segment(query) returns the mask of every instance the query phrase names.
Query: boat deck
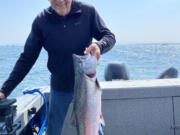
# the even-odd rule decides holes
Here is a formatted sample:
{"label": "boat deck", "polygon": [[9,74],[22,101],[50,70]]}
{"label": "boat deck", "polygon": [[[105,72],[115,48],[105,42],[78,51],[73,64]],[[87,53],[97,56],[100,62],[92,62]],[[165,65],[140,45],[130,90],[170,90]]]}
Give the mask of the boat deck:
{"label": "boat deck", "polygon": [[[137,80],[123,81],[101,82],[100,84],[103,90],[102,101],[102,112],[104,116],[106,124],[105,131],[105,135],[175,135],[180,134],[180,129],[178,125],[180,125],[180,79],[164,79],[160,80]],[[37,94],[33,94],[31,95],[24,95],[17,98],[17,114],[15,118],[15,122],[21,122],[22,128],[17,131],[17,135],[21,132],[23,128],[29,121],[33,116],[28,115],[27,111],[33,107],[35,107],[38,111],[43,105],[43,100],[41,96]],[[72,104],[71,103],[65,122],[62,135],[76,135],[76,129],[70,125],[70,116],[72,108]],[[38,87],[45,94],[48,100],[49,94],[49,87]]]}

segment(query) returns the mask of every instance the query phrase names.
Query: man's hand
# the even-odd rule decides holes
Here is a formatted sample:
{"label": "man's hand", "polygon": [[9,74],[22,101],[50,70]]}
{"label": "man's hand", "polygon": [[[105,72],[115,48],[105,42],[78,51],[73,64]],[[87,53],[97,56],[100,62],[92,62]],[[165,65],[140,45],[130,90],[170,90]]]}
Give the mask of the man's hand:
{"label": "man's hand", "polygon": [[5,96],[1,91],[0,93],[0,99],[4,99],[5,97]]}
{"label": "man's hand", "polygon": [[84,54],[86,54],[86,55],[90,53],[92,56],[96,56],[97,60],[101,59],[100,58],[100,49],[96,43],[92,43],[89,47],[85,49]]}

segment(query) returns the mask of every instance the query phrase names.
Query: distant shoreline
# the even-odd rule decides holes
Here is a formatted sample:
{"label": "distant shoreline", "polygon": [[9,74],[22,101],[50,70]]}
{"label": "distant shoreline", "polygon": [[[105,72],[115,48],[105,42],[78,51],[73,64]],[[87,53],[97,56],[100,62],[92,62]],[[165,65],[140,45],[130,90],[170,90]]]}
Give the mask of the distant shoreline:
{"label": "distant shoreline", "polygon": [[[143,45],[161,45],[159,44],[164,45],[180,45],[180,43],[172,43],[168,42],[170,43],[166,42],[162,43],[164,42],[160,43],[116,43],[116,45],[138,45],[136,44]],[[24,46],[24,44],[20,43],[15,44],[15,43],[11,44],[0,44],[0,46]]]}

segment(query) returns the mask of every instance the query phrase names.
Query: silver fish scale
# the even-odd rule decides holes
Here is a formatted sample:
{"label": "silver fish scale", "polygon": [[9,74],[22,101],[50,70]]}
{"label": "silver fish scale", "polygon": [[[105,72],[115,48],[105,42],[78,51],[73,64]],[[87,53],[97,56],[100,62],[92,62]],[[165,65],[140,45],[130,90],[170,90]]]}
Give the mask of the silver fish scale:
{"label": "silver fish scale", "polygon": [[77,131],[77,135],[98,135],[99,124],[100,120],[101,108],[101,91],[99,90],[97,90],[97,86],[95,81],[84,74],[78,67],[79,66],[74,65],[75,67],[75,77],[74,96],[74,104],[73,111],[76,123]]}

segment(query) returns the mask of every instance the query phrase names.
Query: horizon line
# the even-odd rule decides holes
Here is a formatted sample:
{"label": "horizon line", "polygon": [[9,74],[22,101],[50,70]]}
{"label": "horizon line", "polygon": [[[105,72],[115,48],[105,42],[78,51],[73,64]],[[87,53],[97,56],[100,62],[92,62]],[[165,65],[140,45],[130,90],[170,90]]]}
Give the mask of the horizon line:
{"label": "horizon line", "polygon": [[[129,42],[130,43],[126,42],[118,42],[114,44],[130,44],[128,45],[135,44],[160,44],[164,45],[175,44],[180,44],[180,42],[139,42],[135,43]],[[0,46],[23,46],[26,44],[24,43],[9,43],[1,44],[0,42]]]}

